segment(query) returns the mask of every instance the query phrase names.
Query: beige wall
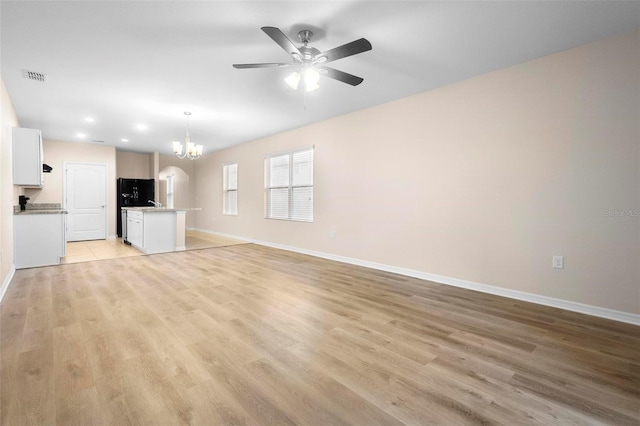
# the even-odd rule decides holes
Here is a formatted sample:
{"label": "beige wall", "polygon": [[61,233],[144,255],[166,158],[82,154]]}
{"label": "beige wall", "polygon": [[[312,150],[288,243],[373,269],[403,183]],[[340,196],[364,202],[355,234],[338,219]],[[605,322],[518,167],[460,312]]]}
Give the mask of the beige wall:
{"label": "beige wall", "polygon": [[152,157],[152,154],[146,154],[120,151],[116,151],[116,178],[149,179],[154,178],[150,172],[150,165]]}
{"label": "beige wall", "polygon": [[0,243],[0,299],[8,285],[8,280],[13,270],[13,206],[18,204],[18,196],[21,192],[18,187],[13,187],[12,146],[12,127],[18,127],[19,123],[2,78],[0,78],[0,195]]}
{"label": "beige wall", "polygon": [[45,185],[43,189],[25,189],[25,195],[30,197],[29,203],[61,203],[64,207],[64,162],[79,162],[101,164],[106,164],[107,168],[108,202],[107,206],[108,222],[107,236],[116,237],[116,154],[115,147],[93,144],[49,140],[45,139],[43,143],[43,149],[44,161],[53,168],[52,172],[45,175]]}
{"label": "beige wall", "polygon": [[[455,84],[208,155],[196,162],[197,201],[204,210],[197,215],[197,228],[425,272],[634,314],[640,314],[640,228],[637,213],[640,208],[640,125],[640,34],[636,32],[545,57]],[[263,219],[263,157],[268,154],[315,144],[314,223],[299,223]],[[239,216],[222,216],[222,163],[238,161]],[[551,268],[552,255],[565,255],[565,269]]]}

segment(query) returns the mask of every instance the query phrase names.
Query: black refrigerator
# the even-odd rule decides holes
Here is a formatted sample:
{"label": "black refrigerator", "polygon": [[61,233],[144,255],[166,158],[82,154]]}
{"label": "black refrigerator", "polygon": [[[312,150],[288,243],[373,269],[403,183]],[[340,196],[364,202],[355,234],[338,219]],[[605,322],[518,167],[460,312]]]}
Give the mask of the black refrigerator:
{"label": "black refrigerator", "polygon": [[155,200],[155,184],[154,179],[139,179],[117,178],[117,233],[118,237],[122,237],[122,220],[121,207],[127,207],[150,206],[154,205],[148,200]]}

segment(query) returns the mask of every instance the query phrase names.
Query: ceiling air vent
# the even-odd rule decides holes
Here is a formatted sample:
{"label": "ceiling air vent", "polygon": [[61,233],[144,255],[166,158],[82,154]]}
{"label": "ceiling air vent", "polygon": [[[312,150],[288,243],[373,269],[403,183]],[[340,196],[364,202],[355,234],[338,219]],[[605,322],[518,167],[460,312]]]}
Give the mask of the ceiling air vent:
{"label": "ceiling air vent", "polygon": [[26,79],[40,82],[45,83],[47,79],[47,75],[43,73],[23,69],[22,72],[22,77]]}
{"label": "ceiling air vent", "polygon": [[95,143],[104,143],[104,141],[102,140],[93,140],[90,142]]}

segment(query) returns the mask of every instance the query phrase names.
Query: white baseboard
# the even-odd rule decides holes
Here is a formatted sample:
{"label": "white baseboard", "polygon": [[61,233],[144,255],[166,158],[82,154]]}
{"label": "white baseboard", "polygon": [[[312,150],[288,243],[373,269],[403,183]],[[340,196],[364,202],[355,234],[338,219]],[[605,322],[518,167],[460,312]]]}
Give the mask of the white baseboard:
{"label": "white baseboard", "polygon": [[247,242],[260,244],[257,240],[245,237],[217,232],[203,229],[196,228],[192,228],[193,231],[205,233],[238,240]]}
{"label": "white baseboard", "polygon": [[106,240],[113,240],[117,239],[117,236],[115,235],[109,235],[111,236],[107,236]]}
{"label": "white baseboard", "polygon": [[299,253],[350,264],[361,266],[434,282],[468,289],[509,298],[580,313],[636,325],[640,325],[640,315],[550,297],[488,285],[460,279],[404,268],[342,256],[269,242],[262,241],[201,229],[194,229],[197,231],[226,237],[270,247]]}
{"label": "white baseboard", "polygon": [[3,281],[2,285],[0,288],[0,303],[2,302],[3,298],[16,271],[14,265],[12,265],[10,270],[6,277]]}

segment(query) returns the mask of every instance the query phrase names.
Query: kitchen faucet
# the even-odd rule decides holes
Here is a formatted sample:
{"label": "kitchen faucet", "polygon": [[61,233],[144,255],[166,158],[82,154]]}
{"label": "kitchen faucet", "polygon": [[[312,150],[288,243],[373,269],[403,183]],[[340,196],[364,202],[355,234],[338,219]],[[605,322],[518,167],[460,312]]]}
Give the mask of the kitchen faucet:
{"label": "kitchen faucet", "polygon": [[151,203],[156,207],[161,208],[162,206],[163,205],[159,202],[157,202],[153,200],[149,200],[147,201]]}

